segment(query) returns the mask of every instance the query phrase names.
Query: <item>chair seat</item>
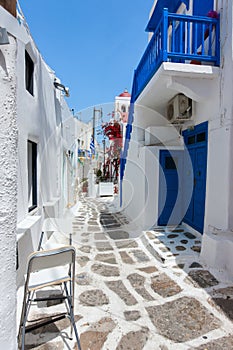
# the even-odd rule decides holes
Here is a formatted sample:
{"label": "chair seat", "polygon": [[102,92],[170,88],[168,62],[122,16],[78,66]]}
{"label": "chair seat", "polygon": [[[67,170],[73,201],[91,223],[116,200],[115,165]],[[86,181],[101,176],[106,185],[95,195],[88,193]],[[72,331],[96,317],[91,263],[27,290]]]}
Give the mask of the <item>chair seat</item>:
{"label": "chair seat", "polygon": [[61,284],[61,283],[65,282],[70,281],[70,277],[67,273],[67,269],[66,269],[62,267],[55,267],[53,268],[47,269],[36,272],[31,274],[29,283],[28,288],[29,291],[35,290],[41,288],[48,286]]}

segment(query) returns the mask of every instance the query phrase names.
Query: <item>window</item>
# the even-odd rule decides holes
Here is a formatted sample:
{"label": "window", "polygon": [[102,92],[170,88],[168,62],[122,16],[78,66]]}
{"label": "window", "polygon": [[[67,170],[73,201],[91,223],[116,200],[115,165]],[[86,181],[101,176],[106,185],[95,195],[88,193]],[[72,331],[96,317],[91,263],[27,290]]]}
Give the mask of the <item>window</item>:
{"label": "window", "polygon": [[206,132],[202,132],[202,133],[197,134],[197,142],[202,142],[206,141]]}
{"label": "window", "polygon": [[188,139],[188,143],[187,141],[188,145],[194,144],[196,140],[195,137],[195,135],[191,136],[189,136]]}
{"label": "window", "polygon": [[126,108],[125,105],[123,105],[121,106],[121,110],[124,114],[126,112]]}
{"label": "window", "polygon": [[165,161],[165,169],[170,170],[175,170],[177,167],[178,159],[176,157],[166,156]]}
{"label": "window", "polygon": [[33,79],[34,67],[34,63],[27,51],[25,51],[25,83],[27,91],[32,95],[33,95]]}
{"label": "window", "polygon": [[28,178],[28,210],[29,212],[33,210],[33,209],[37,207],[37,144],[33,142],[28,140],[27,147],[27,152]]}

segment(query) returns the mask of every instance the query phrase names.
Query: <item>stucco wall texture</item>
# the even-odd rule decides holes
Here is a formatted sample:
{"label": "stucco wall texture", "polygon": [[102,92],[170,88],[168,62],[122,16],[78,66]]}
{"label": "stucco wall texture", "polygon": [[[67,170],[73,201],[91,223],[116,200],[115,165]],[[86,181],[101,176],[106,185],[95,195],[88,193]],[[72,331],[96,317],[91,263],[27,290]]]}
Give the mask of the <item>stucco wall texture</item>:
{"label": "stucco wall texture", "polygon": [[14,350],[17,348],[16,341],[16,280],[16,234],[17,212],[17,136],[16,113],[16,75],[15,71],[16,63],[16,52],[17,50],[15,37],[9,36],[10,44],[1,46],[0,53],[0,83],[1,87],[0,92],[0,162],[0,233],[0,289],[1,293],[0,302],[0,308],[1,312],[0,321],[0,349]]}

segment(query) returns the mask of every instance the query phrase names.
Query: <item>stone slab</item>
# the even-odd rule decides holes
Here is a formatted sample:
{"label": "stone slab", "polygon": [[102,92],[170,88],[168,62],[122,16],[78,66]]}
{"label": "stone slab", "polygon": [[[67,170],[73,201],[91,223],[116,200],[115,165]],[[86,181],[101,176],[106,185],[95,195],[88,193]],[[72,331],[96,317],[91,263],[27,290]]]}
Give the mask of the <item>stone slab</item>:
{"label": "stone slab", "polygon": [[175,342],[181,343],[197,338],[217,328],[221,325],[220,321],[213,316],[199,301],[193,298],[183,297],[167,303],[165,304],[146,308],[150,318],[159,333],[163,336]]}

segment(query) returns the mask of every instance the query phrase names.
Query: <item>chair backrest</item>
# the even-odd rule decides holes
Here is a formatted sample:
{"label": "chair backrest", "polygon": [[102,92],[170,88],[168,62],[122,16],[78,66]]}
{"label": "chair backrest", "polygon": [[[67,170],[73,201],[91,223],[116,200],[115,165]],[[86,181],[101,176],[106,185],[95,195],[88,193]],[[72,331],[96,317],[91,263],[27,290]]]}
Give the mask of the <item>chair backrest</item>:
{"label": "chair backrest", "polygon": [[27,273],[29,274],[35,272],[46,269],[60,266],[64,266],[75,262],[75,254],[76,252],[74,247],[72,246],[65,246],[63,247],[49,250],[37,251],[31,254],[28,258],[28,269]]}

